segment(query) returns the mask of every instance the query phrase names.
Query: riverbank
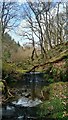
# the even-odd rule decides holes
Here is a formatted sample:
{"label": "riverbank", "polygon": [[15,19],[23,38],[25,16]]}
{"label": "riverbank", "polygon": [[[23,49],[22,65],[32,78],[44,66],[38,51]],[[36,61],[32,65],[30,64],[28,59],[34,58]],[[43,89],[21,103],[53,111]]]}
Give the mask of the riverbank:
{"label": "riverbank", "polygon": [[46,87],[47,86],[44,87],[42,91],[44,92],[44,96],[46,99],[46,95],[45,94],[48,89],[50,93],[49,98],[49,100],[44,100],[44,102],[39,106],[38,111],[38,116],[43,117],[41,116],[45,116],[47,118],[51,118],[59,120],[62,119],[67,120],[68,116],[68,106],[67,108],[68,100],[68,96],[67,92],[68,82],[56,82],[58,83],[53,83]]}
{"label": "riverbank", "polygon": [[[34,109],[30,107],[29,106],[30,111],[30,115],[28,111],[27,112],[27,114],[25,118],[30,118],[31,120],[35,120],[32,118],[38,119],[36,120],[41,120],[48,119],[46,120],[50,119],[49,120],[55,119],[53,120],[67,120],[68,116],[68,110],[67,106],[68,102],[68,97],[66,96],[68,96],[67,92],[68,82],[54,82],[56,83],[52,83],[47,86],[43,85],[45,86],[41,89],[41,93],[40,91],[37,97],[36,95],[36,97],[33,101],[36,102],[35,100],[38,99],[36,100],[41,100],[41,103],[40,104],[35,106]],[[27,105],[28,106],[28,102],[30,104],[29,102],[32,101],[32,100],[31,95],[30,93],[30,96],[26,96],[29,94],[29,88],[26,92],[25,89],[21,88],[19,89],[14,89],[16,94],[16,97],[12,99],[8,100],[8,102],[2,105],[6,105],[4,106],[8,105],[10,109],[11,107],[14,108],[11,106],[16,106],[17,111],[20,107],[20,111],[19,113],[21,112],[23,114],[21,111],[22,110],[24,105]],[[15,103],[15,105],[12,105],[12,103]],[[42,99],[39,97],[40,95],[42,98]],[[34,103],[32,104],[32,102],[30,103],[33,105],[34,105]],[[32,116],[32,114],[34,115],[36,116]],[[37,89],[36,92],[37,94]],[[43,98],[42,96],[43,93]],[[27,106],[27,110],[28,109],[28,108]],[[11,118],[11,113],[10,116]],[[14,120],[14,115],[13,118]],[[26,102],[27,104],[25,104]],[[24,108],[26,109],[26,107]],[[33,110],[33,114],[32,112]],[[7,115],[6,117],[8,117]],[[26,100],[28,101],[25,101]],[[13,102],[14,101],[16,102]]]}

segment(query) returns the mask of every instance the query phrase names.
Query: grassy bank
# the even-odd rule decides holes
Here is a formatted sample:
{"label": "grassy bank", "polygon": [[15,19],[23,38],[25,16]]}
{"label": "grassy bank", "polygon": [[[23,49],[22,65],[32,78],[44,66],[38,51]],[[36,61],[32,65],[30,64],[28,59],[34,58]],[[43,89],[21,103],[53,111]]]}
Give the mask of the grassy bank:
{"label": "grassy bank", "polygon": [[67,89],[68,83],[66,82],[56,82],[58,83],[53,83],[51,84],[47,87],[45,86],[42,91],[46,92],[49,88],[50,95],[49,93],[49,100],[45,100],[38,108],[38,113],[37,111],[38,116],[42,118],[42,117],[49,118],[53,118],[57,120],[62,120],[60,119],[65,120],[67,120],[68,116],[68,108],[67,104],[68,104],[67,98],[68,94],[67,93]]}

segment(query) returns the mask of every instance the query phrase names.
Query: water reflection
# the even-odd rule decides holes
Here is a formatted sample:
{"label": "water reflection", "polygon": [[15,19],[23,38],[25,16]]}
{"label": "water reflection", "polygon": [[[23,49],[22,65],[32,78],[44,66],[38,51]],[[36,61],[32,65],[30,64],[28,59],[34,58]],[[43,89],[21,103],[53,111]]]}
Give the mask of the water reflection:
{"label": "water reflection", "polygon": [[34,100],[36,95],[35,92],[35,80],[36,82],[35,75],[35,69],[32,75],[32,89],[31,87],[32,93],[32,100]]}

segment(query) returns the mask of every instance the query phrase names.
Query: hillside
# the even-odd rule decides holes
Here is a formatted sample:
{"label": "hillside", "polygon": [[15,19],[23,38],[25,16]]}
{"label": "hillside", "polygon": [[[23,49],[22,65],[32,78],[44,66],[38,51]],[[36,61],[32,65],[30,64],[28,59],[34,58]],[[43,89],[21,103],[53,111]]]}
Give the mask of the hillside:
{"label": "hillside", "polygon": [[[3,79],[8,73],[12,73],[12,70],[14,74],[15,73],[21,74],[25,72],[30,72],[34,70],[34,68],[36,72],[37,71],[44,72],[49,71],[46,73],[51,74],[49,73],[52,68],[52,70],[54,69],[58,72],[59,71],[63,73],[66,68],[67,70],[67,65],[68,65],[67,61],[68,57],[68,42],[66,42],[57,46],[56,46],[53,48],[47,51],[47,57],[42,58],[40,53],[37,58],[35,56],[33,62],[31,59],[32,50],[34,49],[27,47],[25,49],[23,48],[13,40],[11,40],[11,38],[7,33],[4,40],[3,38],[3,70],[2,68],[3,72],[3,77],[4,75]],[[55,73],[57,74],[59,73]],[[64,74],[66,74],[65,72]]]}
{"label": "hillside", "polygon": [[25,46],[23,49],[22,45],[21,47],[19,43],[17,43],[13,40],[12,40],[11,36],[8,36],[10,35],[6,33],[4,36],[3,40],[2,41],[2,77],[5,78],[5,76],[13,71],[13,73],[20,72],[22,73],[25,69],[26,71],[28,67],[28,63],[30,59],[32,52],[33,48],[31,47]]}
{"label": "hillside", "polygon": [[[65,55],[66,58],[68,55],[68,42],[63,43],[58,45],[47,51],[47,58],[45,55],[44,58],[42,58],[40,52],[39,54],[37,50],[37,52],[38,56],[36,58],[34,55],[34,59],[32,62],[31,57],[33,49],[34,48],[26,46],[24,49],[22,46],[21,47],[19,43],[17,43],[13,40],[12,40],[10,36],[6,33],[3,39],[2,45],[2,49],[3,55],[2,53],[3,59],[3,61],[6,62],[10,63],[14,62],[14,63],[18,64],[23,67],[22,69],[28,68],[26,70],[30,70],[33,66],[38,66],[38,64],[40,65],[39,68],[41,65],[42,69],[46,68],[44,66],[50,62],[51,63],[56,61],[57,59],[57,63],[58,62],[60,58],[60,62],[62,57],[63,59]],[[26,65],[30,67],[24,67],[26,66]]]}
{"label": "hillside", "polygon": [[9,34],[6,33],[3,39],[2,44],[2,48],[3,56],[3,60],[9,61],[7,60],[11,61],[11,58],[12,54],[17,52],[19,47],[21,46],[19,45],[13,40],[11,38],[9,35]]}
{"label": "hillside", "polygon": [[[60,44],[47,51],[47,58],[45,55],[43,59],[40,54],[38,57],[39,58],[33,59],[35,60],[30,63],[34,66],[31,68],[30,66],[31,70],[30,68],[29,72],[35,69],[37,71],[43,71],[43,72],[47,69],[49,65],[57,63],[61,62],[60,63],[63,61],[66,61],[68,58],[68,42],[64,42],[66,43]],[[62,65],[63,65],[63,64],[62,63]]]}
{"label": "hillside", "polygon": [[[2,44],[2,51],[3,55],[2,53],[3,59],[3,61],[12,62],[21,62],[25,59],[30,57],[31,56],[32,48],[31,49],[27,47],[26,48],[26,49],[21,46],[20,46],[19,42],[17,43],[13,40],[12,39],[9,35],[9,34],[6,33],[3,39]],[[28,50],[28,54],[27,52]]]}

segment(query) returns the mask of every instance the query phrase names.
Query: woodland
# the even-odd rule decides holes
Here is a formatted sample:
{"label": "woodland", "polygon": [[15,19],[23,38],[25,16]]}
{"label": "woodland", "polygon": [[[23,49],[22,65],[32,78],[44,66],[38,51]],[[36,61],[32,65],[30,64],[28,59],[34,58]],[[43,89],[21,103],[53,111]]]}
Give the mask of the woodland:
{"label": "woodland", "polygon": [[[2,1],[4,2],[0,2],[1,11],[0,18],[0,55],[1,53],[0,62],[0,69],[1,73],[0,78],[0,105],[3,109],[2,114],[2,120],[13,120],[26,120],[67,120],[68,118],[68,95],[67,91],[68,83],[68,29],[68,2],[63,2],[60,0],[60,2],[52,2],[49,0],[47,1],[49,2],[45,2],[41,0],[33,1],[26,0],[26,3],[12,2],[11,1],[7,2],[4,0]],[[13,33],[14,34],[16,35],[16,39],[20,38],[21,40],[16,41],[13,37]],[[27,98],[29,102],[25,105],[25,102]],[[22,46],[20,41],[23,41]],[[16,110],[17,112],[16,117],[15,114]],[[7,106],[9,106],[9,109],[7,109]],[[33,104],[30,102],[32,100]],[[14,102],[12,101],[18,101]]]}

